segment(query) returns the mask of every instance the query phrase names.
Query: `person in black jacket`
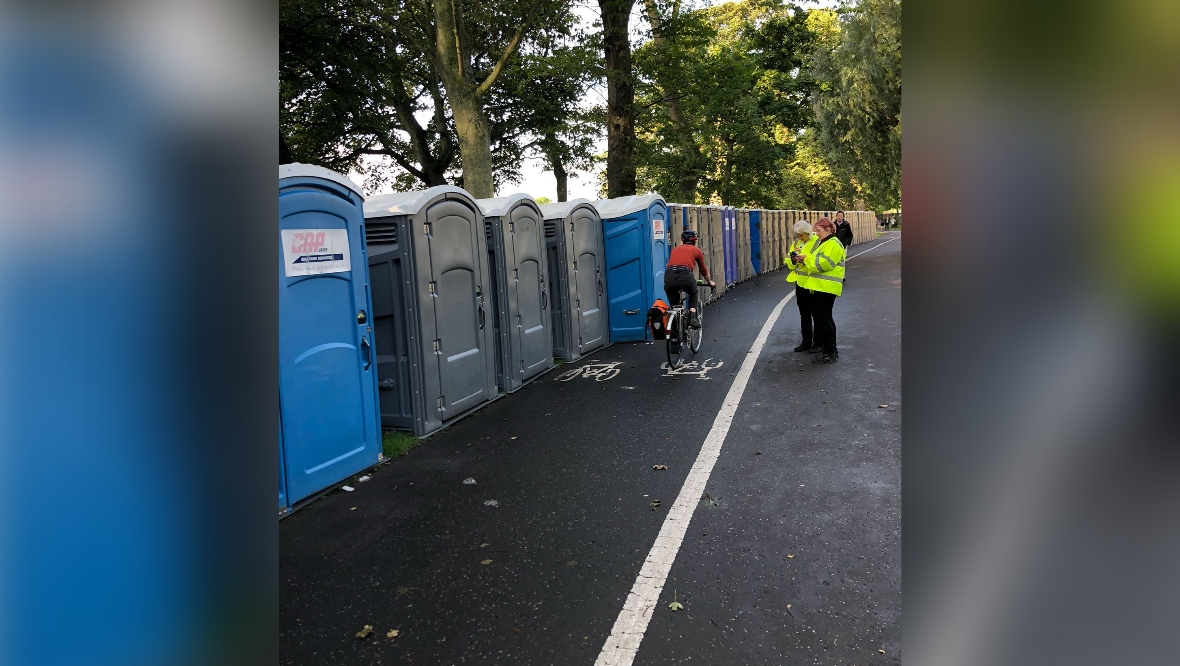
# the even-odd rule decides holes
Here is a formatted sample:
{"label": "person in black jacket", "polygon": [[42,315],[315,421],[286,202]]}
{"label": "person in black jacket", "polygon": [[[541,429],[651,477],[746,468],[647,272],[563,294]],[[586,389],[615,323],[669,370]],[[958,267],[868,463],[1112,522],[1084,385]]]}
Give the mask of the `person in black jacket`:
{"label": "person in black jacket", "polygon": [[834,234],[846,249],[853,244],[853,232],[850,224],[845,219],[844,211],[839,211],[836,213],[835,226],[836,230]]}

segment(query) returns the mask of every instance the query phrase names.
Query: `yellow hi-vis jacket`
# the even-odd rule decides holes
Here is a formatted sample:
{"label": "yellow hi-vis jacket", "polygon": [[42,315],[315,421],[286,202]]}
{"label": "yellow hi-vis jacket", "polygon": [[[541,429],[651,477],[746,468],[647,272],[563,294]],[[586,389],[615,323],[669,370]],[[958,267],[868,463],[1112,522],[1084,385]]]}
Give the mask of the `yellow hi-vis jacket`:
{"label": "yellow hi-vis jacket", "polygon": [[806,276],[806,288],[812,291],[831,293],[837,296],[841,296],[845,272],[846,254],[843,245],[833,234],[816,245],[811,252],[807,253],[804,262],[804,267],[809,271]]}
{"label": "yellow hi-vis jacket", "polygon": [[807,274],[806,270],[802,264],[793,262],[790,257],[790,250],[800,254],[810,254],[813,250],[817,241],[817,237],[814,233],[809,235],[807,241],[802,241],[798,238],[792,243],[788,251],[788,256],[784,258],[784,264],[790,270],[785,281],[796,283],[798,287],[804,288],[808,288],[806,282]]}

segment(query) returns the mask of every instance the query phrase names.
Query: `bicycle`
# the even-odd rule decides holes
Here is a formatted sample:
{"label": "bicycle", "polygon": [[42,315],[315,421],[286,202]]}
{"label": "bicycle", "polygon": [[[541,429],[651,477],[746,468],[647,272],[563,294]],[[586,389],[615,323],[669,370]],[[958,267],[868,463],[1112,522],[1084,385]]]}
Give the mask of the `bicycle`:
{"label": "bicycle", "polygon": [[[703,303],[698,297],[697,310],[697,317],[702,327],[693,328],[688,326],[688,312],[685,307],[685,301],[682,296],[681,304],[668,309],[668,318],[666,344],[666,350],[669,367],[673,369],[679,368],[684,360],[684,348],[687,347],[694,356],[699,351],[703,336]],[[698,286],[705,286],[709,283],[697,279]]]}

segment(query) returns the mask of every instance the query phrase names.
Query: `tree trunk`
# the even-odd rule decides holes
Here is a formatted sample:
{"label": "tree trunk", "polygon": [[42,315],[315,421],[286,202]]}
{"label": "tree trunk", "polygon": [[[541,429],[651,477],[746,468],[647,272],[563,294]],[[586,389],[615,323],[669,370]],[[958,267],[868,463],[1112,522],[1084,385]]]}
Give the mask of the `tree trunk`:
{"label": "tree trunk", "polygon": [[480,100],[503,70],[512,54],[516,51],[537,6],[535,1],[526,15],[521,18],[517,31],[505,47],[498,62],[481,84],[475,81],[468,40],[460,2],[437,1],[433,3],[435,22],[435,52],[428,56],[446,91],[455,124],[463,170],[464,188],[476,198],[490,198],[495,196],[490,140],[490,128]]}
{"label": "tree trunk", "polygon": [[636,194],[635,138],[634,125],[634,91],[631,52],[629,38],[629,20],[634,0],[599,0],[603,25],[604,61],[608,88],[607,121],[607,186],[609,198],[632,195]]}
{"label": "tree trunk", "polygon": [[481,107],[474,94],[453,94],[447,89],[458,138],[460,154],[463,169],[465,189],[476,199],[491,198],[495,196],[492,159],[490,147],[490,129]]}
{"label": "tree trunk", "polygon": [[[656,71],[656,82],[673,125],[677,139],[686,161],[683,166],[684,172],[678,183],[678,199],[687,203],[694,203],[698,184],[704,169],[704,158],[680,107],[678,96],[671,90],[661,72]],[[643,0],[653,36],[653,42],[658,46],[662,46],[664,42],[662,23],[655,0]],[[679,1],[673,8],[672,20],[676,18],[679,10]]]}
{"label": "tree trunk", "polygon": [[294,162],[292,155],[281,131],[280,132],[279,160],[279,164],[286,164]]}
{"label": "tree trunk", "polygon": [[559,141],[554,132],[548,132],[544,139],[543,150],[556,179],[557,193],[557,202],[564,202],[568,201],[568,174],[561,157]]}

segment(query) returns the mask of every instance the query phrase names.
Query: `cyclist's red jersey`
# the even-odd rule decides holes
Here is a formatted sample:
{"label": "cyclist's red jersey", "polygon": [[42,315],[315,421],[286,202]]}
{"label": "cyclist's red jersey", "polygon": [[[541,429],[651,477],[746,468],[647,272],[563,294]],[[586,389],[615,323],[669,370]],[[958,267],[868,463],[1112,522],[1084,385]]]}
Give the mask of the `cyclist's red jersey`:
{"label": "cyclist's red jersey", "polygon": [[678,266],[682,266],[691,270],[696,266],[699,267],[702,277],[708,277],[708,269],[706,268],[704,256],[700,249],[693,245],[685,243],[674,247],[671,251],[667,267]]}

